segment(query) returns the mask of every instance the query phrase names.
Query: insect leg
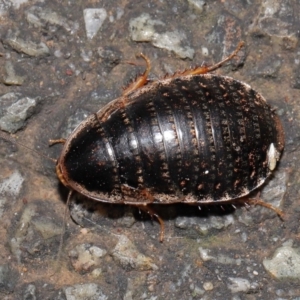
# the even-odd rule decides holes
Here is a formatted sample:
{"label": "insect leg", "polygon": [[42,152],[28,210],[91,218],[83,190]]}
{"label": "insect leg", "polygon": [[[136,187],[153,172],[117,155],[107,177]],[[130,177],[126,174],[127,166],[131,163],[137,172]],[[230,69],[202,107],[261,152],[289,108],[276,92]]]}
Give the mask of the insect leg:
{"label": "insect leg", "polygon": [[145,55],[141,53],[139,56],[141,56],[146,62],[147,67],[144,73],[136,78],[125,90],[124,88],[123,95],[124,97],[133,91],[143,86],[147,83],[148,79],[148,77],[151,67],[150,59]]}
{"label": "insect leg", "polygon": [[160,242],[163,242],[164,238],[165,227],[163,219],[156,213],[153,209],[146,205],[136,205],[136,207],[137,207],[141,210],[148,214],[153,218],[153,215],[157,219],[160,225],[160,239],[159,237]]}
{"label": "insect leg", "polygon": [[59,246],[55,263],[54,268],[54,272],[50,277],[57,273],[59,271],[61,260],[61,256],[63,251],[63,247],[64,237],[66,230],[66,226],[67,218],[69,210],[69,206],[71,201],[71,198],[73,194],[73,192],[71,189],[68,194],[67,200],[64,212],[63,221],[62,233],[61,233]]}
{"label": "insect leg", "polygon": [[66,139],[62,139],[52,140],[53,139],[49,140],[49,145],[51,146],[55,144],[60,143],[64,144],[66,141]]}
{"label": "insect leg", "polygon": [[186,71],[184,75],[194,75],[203,74],[214,71],[215,70],[222,66],[225,63],[229,61],[235,57],[240,50],[244,45],[245,44],[242,40],[238,45],[236,49],[227,57],[221,61],[217,63],[212,66],[208,67],[199,67],[195,69],[189,70]]}
{"label": "insect leg", "polygon": [[260,194],[259,192],[257,197],[256,195],[256,198],[242,198],[233,200],[237,203],[240,202],[241,202],[245,204],[246,208],[250,206],[248,205],[259,205],[272,210],[278,215],[281,220],[284,220],[284,214],[282,210],[274,206],[269,203],[265,202],[259,198],[259,194]]}
{"label": "insect leg", "polygon": [[205,74],[213,71],[219,68],[225,63],[232,59],[232,58],[236,56],[240,49],[244,46],[244,42],[242,40],[238,45],[236,49],[227,57],[221,61],[211,66],[204,66],[198,67],[191,69],[186,70],[182,72],[177,72],[174,74],[170,76],[165,77],[167,78],[175,78],[183,76],[192,75],[196,75]]}
{"label": "insect leg", "polygon": [[263,201],[263,200],[257,198],[255,199],[249,199],[245,200],[246,202],[246,203],[254,205],[259,205],[267,208],[272,210],[278,215],[281,220],[284,220],[284,214],[279,208],[275,207],[272,205]]}
{"label": "insect leg", "polygon": [[[153,218],[153,216],[157,219],[160,225],[160,239],[159,237],[160,242],[163,242],[164,238],[164,234],[165,228],[164,222],[160,216],[153,210],[154,209],[148,206],[155,201],[155,199],[149,190],[145,188],[137,189],[131,187],[127,185],[122,185],[121,188],[122,191],[122,195],[124,199],[124,204],[127,204],[132,205],[138,208],[148,214]],[[135,203],[138,198],[139,203]]]}

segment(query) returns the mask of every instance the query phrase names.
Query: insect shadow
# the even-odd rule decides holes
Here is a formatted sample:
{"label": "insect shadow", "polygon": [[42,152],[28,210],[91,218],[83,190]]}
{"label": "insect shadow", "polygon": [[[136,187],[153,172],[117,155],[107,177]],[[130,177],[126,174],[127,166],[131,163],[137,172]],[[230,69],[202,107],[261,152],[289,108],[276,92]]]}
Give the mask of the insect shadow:
{"label": "insect shadow", "polygon": [[[72,220],[77,224],[85,228],[90,228],[101,231],[106,231],[106,228],[113,232],[121,233],[124,228],[130,228],[135,226],[139,227],[143,227],[147,235],[154,236],[159,235],[157,220],[147,213],[134,206],[119,204],[112,204],[95,201],[91,201],[87,198],[79,194],[75,194],[69,204],[69,210]],[[176,225],[183,220],[187,223],[191,223],[193,218],[197,219],[197,223],[205,222],[206,218],[230,215],[235,212],[236,206],[231,204],[217,205],[199,206],[176,203],[178,204],[160,205],[151,204],[151,208],[165,221],[167,227],[174,228],[175,221],[175,236],[184,234],[181,227]],[[60,190],[65,200],[67,196],[65,188],[61,186]],[[200,237],[195,233],[190,237],[195,238]],[[155,236],[154,240],[159,240]],[[239,206],[244,204],[236,204]],[[115,227],[115,230],[110,228]]]}

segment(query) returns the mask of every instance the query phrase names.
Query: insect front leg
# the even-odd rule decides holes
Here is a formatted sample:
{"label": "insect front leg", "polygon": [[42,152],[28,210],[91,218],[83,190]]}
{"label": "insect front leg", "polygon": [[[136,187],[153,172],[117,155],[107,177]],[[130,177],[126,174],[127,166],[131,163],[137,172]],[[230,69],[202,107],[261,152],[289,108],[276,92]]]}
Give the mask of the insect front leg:
{"label": "insect front leg", "polygon": [[133,91],[145,85],[148,81],[148,77],[151,67],[151,63],[149,58],[145,55],[141,53],[139,56],[143,58],[146,62],[147,67],[144,73],[136,78],[128,87],[124,89],[123,94],[124,97]]}

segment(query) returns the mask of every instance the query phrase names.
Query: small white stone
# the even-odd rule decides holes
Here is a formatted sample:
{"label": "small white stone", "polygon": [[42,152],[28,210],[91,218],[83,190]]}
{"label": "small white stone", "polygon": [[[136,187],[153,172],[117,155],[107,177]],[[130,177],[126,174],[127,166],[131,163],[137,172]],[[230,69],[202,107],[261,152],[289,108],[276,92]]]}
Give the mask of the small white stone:
{"label": "small white stone", "polygon": [[83,299],[92,299],[107,300],[108,298],[102,291],[100,286],[94,283],[86,283],[84,284],[78,284],[71,286],[70,286],[63,288],[65,295],[65,296],[67,300]]}
{"label": "small white stone", "polygon": [[203,57],[204,56],[208,56],[209,52],[208,48],[207,47],[203,47],[201,48],[202,52]]}
{"label": "small white stone", "polygon": [[278,248],[271,259],[265,259],[263,262],[265,269],[273,276],[278,279],[300,279],[300,250],[293,248],[290,246],[283,246]]}
{"label": "small white stone", "polygon": [[152,41],[153,37],[159,34],[156,31],[154,26],[158,26],[158,25],[162,26],[166,25],[163,22],[158,20],[152,19],[150,15],[146,13],[144,13],[138,17],[130,20],[129,25],[131,39],[134,41],[143,42],[148,42]]}
{"label": "small white stone", "polygon": [[209,291],[213,290],[213,286],[212,282],[205,282],[203,285],[204,290]]}
{"label": "small white stone", "polygon": [[176,30],[167,32],[158,33],[155,26],[165,26],[165,23],[159,20],[153,19],[150,15],[145,13],[136,18],[130,20],[129,27],[130,32],[130,36],[133,41],[144,42],[150,42],[156,47],[172,51],[181,58],[188,58],[192,59],[195,51],[191,47],[187,46],[181,46],[186,44],[187,37],[184,32]]}
{"label": "small white stone", "polygon": [[192,6],[201,13],[202,12],[205,5],[206,4],[205,1],[201,0],[188,0],[189,4]]}
{"label": "small white stone", "polygon": [[201,247],[199,247],[198,250],[199,250],[201,259],[204,261],[214,260],[215,259],[214,257],[209,255],[210,250],[209,249],[205,249]]}
{"label": "small white stone", "polygon": [[185,34],[183,32],[175,30],[175,31],[158,34],[155,35],[152,41],[153,45],[159,48],[162,48],[167,50],[172,51],[181,58],[188,58],[192,59],[194,55],[195,51],[190,47],[186,46],[182,46],[182,45],[186,39],[187,39]]}
{"label": "small white stone", "polygon": [[231,281],[231,284],[228,284],[228,288],[230,289],[232,293],[244,292],[248,292],[249,291],[251,286],[249,281],[247,279],[236,277],[234,278],[232,277],[227,278]]}
{"label": "small white stone", "polygon": [[4,180],[0,183],[0,194],[7,193],[13,196],[17,196],[19,193],[21,188],[24,181],[24,179],[21,174],[17,171],[15,171],[10,177]]}
{"label": "small white stone", "polygon": [[152,258],[146,256],[138,251],[134,244],[124,235],[120,235],[119,240],[117,244],[111,253],[113,259],[120,263],[120,265],[126,270],[130,269],[134,269],[142,271],[149,270],[157,270],[158,268],[153,262]]}
{"label": "small white stone", "polygon": [[267,18],[267,16],[271,17],[272,16],[280,10],[280,1],[266,0],[264,1],[262,1],[262,7],[264,10],[264,14]]}
{"label": "small white stone", "polygon": [[105,9],[101,8],[97,9],[84,9],[83,14],[84,12],[84,17],[86,32],[88,38],[91,39],[95,36],[105,20],[107,16],[107,13]]}

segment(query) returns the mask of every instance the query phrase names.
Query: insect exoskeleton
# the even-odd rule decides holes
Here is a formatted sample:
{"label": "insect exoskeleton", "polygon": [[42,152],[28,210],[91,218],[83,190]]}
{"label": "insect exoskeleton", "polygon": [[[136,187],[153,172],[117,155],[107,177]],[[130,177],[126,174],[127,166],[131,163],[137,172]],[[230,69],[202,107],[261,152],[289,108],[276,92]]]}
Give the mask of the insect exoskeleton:
{"label": "insect exoskeleton", "polygon": [[121,97],[114,100],[82,122],[67,139],[56,167],[58,177],[65,186],[95,200],[112,203],[120,203],[143,206],[154,203],[162,204],[179,203],[199,204],[210,203],[225,203],[247,195],[264,183],[276,166],[284,147],[284,136],[281,122],[272,108],[268,105],[263,96],[244,83],[228,77],[214,75],[209,73],[236,55],[241,45],[228,57],[212,67],[202,67],[177,73],[165,79],[146,84],[150,66],[150,60],[144,56],[148,66],[146,72],[127,88]]}

